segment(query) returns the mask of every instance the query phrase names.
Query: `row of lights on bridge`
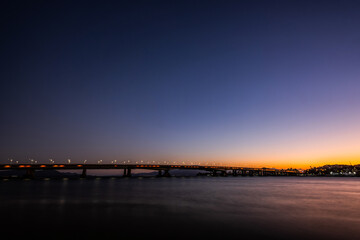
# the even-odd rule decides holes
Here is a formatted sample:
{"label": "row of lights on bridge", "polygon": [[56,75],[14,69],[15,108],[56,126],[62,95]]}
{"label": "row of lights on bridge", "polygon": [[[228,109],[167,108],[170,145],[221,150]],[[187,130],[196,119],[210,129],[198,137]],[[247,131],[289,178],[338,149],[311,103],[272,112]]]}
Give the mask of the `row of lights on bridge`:
{"label": "row of lights on bridge", "polygon": [[[179,163],[180,162],[173,161],[175,162],[167,161],[162,161],[164,162],[158,161],[147,161],[145,162],[142,160],[138,161],[135,161],[135,164],[179,164],[189,164],[183,161]],[[120,161],[119,164],[131,164],[134,162],[130,160],[124,161]],[[38,161],[32,158],[29,158],[30,164],[36,164],[39,162]],[[9,160],[10,164],[19,164],[19,161],[13,161],[15,160],[11,158],[7,160]],[[201,165],[201,163],[199,162],[190,162],[190,166],[191,165]],[[54,159],[50,158],[51,159],[48,159],[50,164],[54,164],[55,163]],[[206,162],[204,165],[217,165],[219,164]],[[65,160],[67,164],[71,164],[71,159],[69,158]],[[117,160],[113,160],[112,159],[111,164],[116,164],[118,163]],[[98,164],[102,164],[103,162],[103,160],[98,160],[97,162]],[[83,160],[83,164],[87,164],[87,160]]]}

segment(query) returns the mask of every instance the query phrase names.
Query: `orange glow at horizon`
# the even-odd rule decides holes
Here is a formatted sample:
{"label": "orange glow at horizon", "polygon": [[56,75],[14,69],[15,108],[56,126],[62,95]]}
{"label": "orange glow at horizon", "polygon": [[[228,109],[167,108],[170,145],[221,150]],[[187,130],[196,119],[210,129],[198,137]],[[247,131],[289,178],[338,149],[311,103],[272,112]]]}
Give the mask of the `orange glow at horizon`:
{"label": "orange glow at horizon", "polygon": [[168,161],[169,158],[164,157],[156,159],[156,162],[164,162],[176,164],[209,165],[218,165],[231,166],[246,167],[263,168],[261,167],[272,168],[284,169],[291,168],[304,169],[308,169],[311,167],[317,167],[325,165],[331,165],[335,164],[346,165],[355,165],[360,164],[360,154],[351,156],[349,155],[340,155],[333,157],[289,157],[284,156],[275,158],[266,157],[262,158],[256,157],[223,157],[221,158],[217,156],[206,157],[200,156],[196,158],[189,157],[185,158],[179,157],[173,157],[172,161]]}

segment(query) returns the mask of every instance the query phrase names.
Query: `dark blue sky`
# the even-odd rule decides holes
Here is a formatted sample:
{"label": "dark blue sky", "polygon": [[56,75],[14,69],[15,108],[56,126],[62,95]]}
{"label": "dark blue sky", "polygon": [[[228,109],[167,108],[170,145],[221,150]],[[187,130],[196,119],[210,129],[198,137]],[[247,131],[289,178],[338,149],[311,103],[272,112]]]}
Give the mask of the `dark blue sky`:
{"label": "dark blue sky", "polygon": [[30,157],[42,160],[50,158],[94,161],[101,159],[108,161],[115,159],[197,161],[230,161],[242,164],[293,164],[310,159],[316,162],[323,158],[343,156],[360,156],[359,130],[360,110],[360,4],[356,1],[85,1],[23,1],[10,1],[2,6],[1,29],[1,104],[0,158],[4,162],[10,157],[21,160]]}

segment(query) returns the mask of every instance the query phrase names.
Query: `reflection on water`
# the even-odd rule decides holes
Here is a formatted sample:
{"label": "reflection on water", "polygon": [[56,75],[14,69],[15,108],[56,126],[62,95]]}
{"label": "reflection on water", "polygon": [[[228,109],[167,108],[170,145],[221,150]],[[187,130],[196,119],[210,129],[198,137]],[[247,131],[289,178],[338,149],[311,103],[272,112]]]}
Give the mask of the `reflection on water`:
{"label": "reflection on water", "polygon": [[250,237],[254,239],[316,239],[355,239],[360,233],[360,178],[312,178],[290,177],[195,177],[193,178],[153,178],[70,180],[33,180],[29,181],[13,180],[0,183],[1,200],[0,215],[7,221],[2,224],[3,229],[22,229],[11,233],[13,237],[39,232],[51,234],[52,238],[93,236],[98,235],[105,238],[126,236],[128,235],[155,236],[159,238],[185,238],[194,236],[229,237]]}

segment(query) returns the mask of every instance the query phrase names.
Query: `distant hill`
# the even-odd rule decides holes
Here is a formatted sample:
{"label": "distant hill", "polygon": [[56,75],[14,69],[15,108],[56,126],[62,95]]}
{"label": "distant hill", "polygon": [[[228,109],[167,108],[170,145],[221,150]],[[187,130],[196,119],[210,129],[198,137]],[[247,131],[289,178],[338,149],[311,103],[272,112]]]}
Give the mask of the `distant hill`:
{"label": "distant hill", "polygon": [[[37,170],[35,173],[35,178],[76,178],[81,177],[79,173],[68,172],[64,172],[55,170]],[[173,169],[175,170],[170,170],[169,172],[171,176],[175,176],[177,177],[182,176],[186,177],[195,176],[200,172],[202,173],[206,173],[208,171],[190,170]],[[0,178],[21,178],[25,176],[26,172],[27,171],[22,169],[20,170],[10,170],[0,171]],[[132,176],[137,177],[148,177],[155,176],[159,175],[157,170],[154,171],[146,172],[135,173],[137,172],[132,173]],[[90,177],[103,176],[100,174],[95,174],[88,174],[87,178],[88,177],[92,178]],[[122,176],[120,175],[116,175],[116,177]]]}
{"label": "distant hill", "polygon": [[[194,170],[190,170],[192,169],[187,170],[177,169],[173,169],[175,170],[170,170],[169,172],[171,176],[197,176],[198,172],[205,173],[208,171]],[[158,171],[151,171],[153,172],[139,173],[135,173],[131,175],[135,176],[154,176],[158,175]]]}
{"label": "distant hill", "polygon": [[[64,172],[60,172],[56,170],[37,170],[35,174],[36,177],[43,178],[62,178],[66,177],[70,178],[73,177],[77,177],[80,175],[76,173]],[[8,170],[4,171],[0,171],[0,177],[5,178],[13,178],[20,177],[20,178],[24,176],[26,172],[26,170]]]}

